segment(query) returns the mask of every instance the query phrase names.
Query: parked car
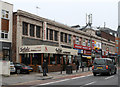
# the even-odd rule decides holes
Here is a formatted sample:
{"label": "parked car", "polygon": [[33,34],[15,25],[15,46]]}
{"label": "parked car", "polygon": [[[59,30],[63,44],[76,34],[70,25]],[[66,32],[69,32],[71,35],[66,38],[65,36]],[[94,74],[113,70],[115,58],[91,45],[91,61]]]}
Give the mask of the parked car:
{"label": "parked car", "polygon": [[17,74],[22,73],[28,73],[28,74],[32,71],[34,71],[32,70],[34,69],[29,66],[24,65],[26,64],[14,63],[16,70],[16,72]]}
{"label": "parked car", "polygon": [[96,76],[96,74],[108,74],[109,75],[116,74],[117,69],[115,63],[111,60],[113,59],[107,58],[95,58],[95,60],[93,62],[92,71],[94,76]]}
{"label": "parked car", "polygon": [[14,66],[13,62],[10,62],[10,73],[15,73],[16,70]]}

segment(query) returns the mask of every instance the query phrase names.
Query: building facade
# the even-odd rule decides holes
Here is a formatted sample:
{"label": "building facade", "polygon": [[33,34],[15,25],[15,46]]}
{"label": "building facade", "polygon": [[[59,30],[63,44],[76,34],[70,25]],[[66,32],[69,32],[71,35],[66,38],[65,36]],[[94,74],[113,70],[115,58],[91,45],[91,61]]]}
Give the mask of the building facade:
{"label": "building facade", "polygon": [[[104,49],[101,51],[105,54],[103,55],[108,55],[108,53],[112,53],[114,54],[115,52],[114,47],[115,49],[115,45],[113,41],[108,41],[107,39],[100,37],[97,36],[93,30],[91,31],[84,32],[76,29],[74,29],[65,25],[48,19],[40,17],[30,13],[20,10],[19,10],[13,14],[13,42],[12,49],[14,54],[13,57],[12,56],[14,62],[18,62],[26,64],[31,66],[42,65],[44,59],[46,59],[48,64],[49,70],[50,71],[57,71],[61,70],[61,63],[62,65],[71,64],[74,68],[75,66],[74,62],[77,58],[81,63],[81,61],[85,63],[87,66],[87,62],[89,61],[92,62],[92,57],[100,57],[101,54],[99,49],[100,49]],[[92,52],[93,50],[94,48],[94,51],[95,52]],[[95,50],[96,49],[98,49],[99,50]],[[113,50],[108,50],[111,49]]]}
{"label": "building facade", "polygon": [[12,21],[13,17],[12,18],[13,12],[13,5],[6,2],[0,1],[0,59],[3,60],[11,60],[12,62],[11,58],[12,52],[11,47],[12,43],[11,45],[12,41],[12,27],[13,29],[12,25]]}

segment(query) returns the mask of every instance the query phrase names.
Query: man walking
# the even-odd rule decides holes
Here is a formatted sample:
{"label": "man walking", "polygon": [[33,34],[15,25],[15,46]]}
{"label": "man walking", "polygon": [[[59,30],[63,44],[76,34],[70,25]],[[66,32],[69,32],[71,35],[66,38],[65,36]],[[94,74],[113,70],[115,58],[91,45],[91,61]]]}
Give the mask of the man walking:
{"label": "man walking", "polygon": [[43,65],[43,76],[47,76],[47,73],[46,75],[48,67],[46,60],[44,60]]}

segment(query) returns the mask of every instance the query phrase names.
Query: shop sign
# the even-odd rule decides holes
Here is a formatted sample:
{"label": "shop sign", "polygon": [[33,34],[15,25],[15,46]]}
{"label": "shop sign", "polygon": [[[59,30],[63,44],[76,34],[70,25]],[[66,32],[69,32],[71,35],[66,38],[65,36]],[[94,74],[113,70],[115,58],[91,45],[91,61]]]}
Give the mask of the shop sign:
{"label": "shop sign", "polygon": [[85,46],[74,44],[74,48],[86,50],[91,50],[91,47]]}
{"label": "shop sign", "polygon": [[28,47],[21,47],[20,50],[20,52],[30,52],[30,48]]}
{"label": "shop sign", "polygon": [[91,51],[84,50],[84,54],[89,55],[91,55]]}
{"label": "shop sign", "polygon": [[3,49],[8,49],[9,50],[11,48],[7,47],[3,47]]}

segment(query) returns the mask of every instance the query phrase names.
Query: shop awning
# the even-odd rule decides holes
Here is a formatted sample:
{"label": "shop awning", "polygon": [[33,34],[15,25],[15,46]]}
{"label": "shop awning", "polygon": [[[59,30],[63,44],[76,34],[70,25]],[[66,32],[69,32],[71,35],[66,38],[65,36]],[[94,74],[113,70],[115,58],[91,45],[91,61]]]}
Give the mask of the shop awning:
{"label": "shop awning", "polygon": [[82,55],[82,57],[84,57],[88,59],[91,59],[91,56],[89,55]]}

